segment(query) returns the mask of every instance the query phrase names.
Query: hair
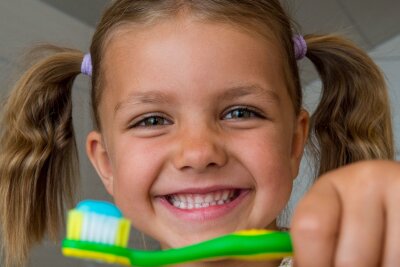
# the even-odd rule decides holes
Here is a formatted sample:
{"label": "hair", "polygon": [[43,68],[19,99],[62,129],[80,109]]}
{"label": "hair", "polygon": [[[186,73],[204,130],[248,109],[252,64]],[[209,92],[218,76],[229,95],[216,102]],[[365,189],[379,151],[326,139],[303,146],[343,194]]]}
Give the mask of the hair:
{"label": "hair", "polygon": [[[77,153],[72,122],[71,88],[75,77],[79,74],[83,53],[76,50],[46,46],[50,53],[29,68],[11,91],[2,113],[0,144],[0,209],[2,244],[6,266],[22,266],[26,262],[30,248],[42,240],[47,233],[55,239],[63,220],[64,209],[72,204],[76,179],[78,172]],[[311,146],[317,159],[318,175],[346,164],[365,159],[392,159],[394,154],[390,112],[386,86],[382,73],[365,52],[349,41],[341,37],[332,35],[305,35],[308,47],[307,56],[314,64],[322,81],[322,91],[320,103],[311,118]],[[184,0],[121,0],[113,2],[103,15],[95,31],[90,49],[93,67],[92,82],[92,105],[95,128],[101,130],[98,108],[104,87],[102,58],[110,39],[118,37],[117,29],[134,26],[150,26],[165,20],[185,16],[202,21],[231,24],[240,29],[255,33],[276,43],[281,53],[286,84],[296,115],[302,110],[302,94],[298,69],[292,41],[294,25],[278,0],[204,0],[200,1]]]}

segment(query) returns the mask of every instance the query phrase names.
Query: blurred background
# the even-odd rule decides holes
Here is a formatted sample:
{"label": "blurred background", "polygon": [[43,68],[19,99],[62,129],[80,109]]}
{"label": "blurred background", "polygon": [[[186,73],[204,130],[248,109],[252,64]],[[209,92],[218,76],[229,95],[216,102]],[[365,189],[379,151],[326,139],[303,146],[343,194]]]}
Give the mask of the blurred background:
{"label": "blurred background", "polygon": [[[389,86],[392,106],[394,127],[396,140],[396,158],[400,159],[400,106],[400,43],[400,1],[394,0],[383,0],[379,1],[369,0],[289,0],[282,1],[292,15],[301,27],[301,33],[329,33],[334,32],[341,33],[352,39],[362,47],[367,50],[384,72]],[[16,78],[15,75],[21,67],[20,56],[35,44],[47,42],[88,51],[91,38],[95,27],[103,9],[111,1],[105,0],[0,0],[0,96],[3,100]],[[86,135],[91,129],[92,125],[90,114],[89,81],[88,77],[82,75],[77,78],[73,91],[74,105],[74,120],[77,137],[81,167],[81,175],[82,179],[79,199],[89,198],[110,200],[88,160],[84,151],[84,146]],[[33,251],[29,266],[33,267],[68,266],[84,267],[97,266],[108,266],[101,264],[81,261],[62,257],[60,251],[60,244],[46,241],[40,246],[36,247]],[[305,107],[312,111],[319,99],[320,85],[317,76],[307,59],[300,62],[305,98]],[[294,207],[295,203],[307,189],[307,183],[312,175],[312,170],[309,159],[305,156],[302,165],[301,172],[295,183],[295,190],[289,205],[289,210]],[[158,246],[154,241],[134,231],[131,237],[130,246],[138,248],[157,248]],[[288,223],[290,216],[282,219],[284,223]]]}

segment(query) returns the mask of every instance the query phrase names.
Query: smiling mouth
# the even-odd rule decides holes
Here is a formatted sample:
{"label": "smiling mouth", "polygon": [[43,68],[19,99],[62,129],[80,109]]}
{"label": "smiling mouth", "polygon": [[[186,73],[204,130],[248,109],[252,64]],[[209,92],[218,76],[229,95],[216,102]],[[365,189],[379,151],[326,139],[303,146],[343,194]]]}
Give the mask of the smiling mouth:
{"label": "smiling mouth", "polygon": [[185,210],[202,209],[207,208],[213,206],[221,206],[229,203],[235,200],[244,191],[240,189],[225,189],[223,190],[219,190],[203,194],[186,194],[188,193],[180,194],[173,194],[165,196],[165,199],[173,206],[179,209]]}

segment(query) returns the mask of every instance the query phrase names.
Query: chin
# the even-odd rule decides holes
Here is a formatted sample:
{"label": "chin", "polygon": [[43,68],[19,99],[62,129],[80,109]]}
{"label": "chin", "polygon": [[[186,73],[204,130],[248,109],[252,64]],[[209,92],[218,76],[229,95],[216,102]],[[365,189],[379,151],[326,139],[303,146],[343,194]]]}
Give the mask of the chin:
{"label": "chin", "polygon": [[190,245],[194,244],[211,239],[215,238],[219,236],[227,234],[233,232],[231,231],[227,231],[226,228],[223,232],[223,230],[219,231],[215,230],[204,233],[193,233],[187,234],[181,233],[183,234],[178,237],[173,237],[168,240],[164,240],[160,241],[160,245],[162,249],[176,248]]}

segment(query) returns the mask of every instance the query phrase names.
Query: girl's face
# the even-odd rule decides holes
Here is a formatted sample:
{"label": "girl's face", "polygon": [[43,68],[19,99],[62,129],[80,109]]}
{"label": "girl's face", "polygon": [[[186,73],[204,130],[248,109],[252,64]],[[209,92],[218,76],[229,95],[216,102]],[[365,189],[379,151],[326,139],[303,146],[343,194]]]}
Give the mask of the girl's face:
{"label": "girl's face", "polygon": [[304,110],[296,118],[285,83],[279,47],[261,38],[239,30],[229,25],[200,23],[182,19],[163,23],[143,29],[121,29],[113,37],[106,49],[103,60],[104,90],[99,109],[102,127],[102,133],[95,132],[89,133],[87,145],[88,154],[109,192],[126,217],[131,220],[134,226],[160,241],[163,247],[173,247],[185,245],[241,229],[274,227],[275,219],[285,205],[290,195],[293,180],[297,174],[299,163],[307,133],[308,117]]}

